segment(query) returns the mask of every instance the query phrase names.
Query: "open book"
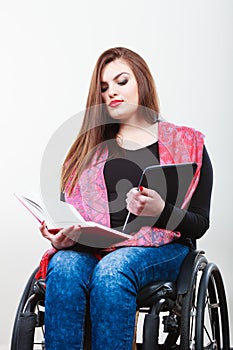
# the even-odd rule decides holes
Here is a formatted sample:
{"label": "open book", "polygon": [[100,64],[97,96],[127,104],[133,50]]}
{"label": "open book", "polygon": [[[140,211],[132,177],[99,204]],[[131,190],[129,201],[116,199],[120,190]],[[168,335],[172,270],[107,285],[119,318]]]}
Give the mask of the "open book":
{"label": "open book", "polygon": [[63,228],[74,225],[80,225],[81,229],[79,233],[74,237],[69,237],[74,240],[74,241],[87,246],[99,248],[106,248],[111,246],[122,241],[132,238],[132,236],[107,227],[103,225],[94,222],[86,221],[83,218],[73,206],[67,203],[62,201],[57,201],[56,206],[57,220],[53,221],[51,219],[44,209],[38,203],[31,199],[27,197],[18,194],[14,194],[19,201],[34,217],[41,225],[44,220],[48,227],[48,231],[55,234]]}
{"label": "open book", "polygon": [[[74,225],[80,225],[81,229],[77,236],[70,238],[79,243],[87,246],[101,248],[106,248],[123,241],[132,238],[132,235],[112,229],[97,223],[83,220],[83,218],[73,206],[59,199],[50,201],[52,205],[48,211],[53,211],[53,223],[49,220],[45,210],[39,204],[27,197],[14,194],[17,198],[41,224],[44,220],[48,226],[49,232],[56,234],[62,228]],[[182,163],[178,164],[173,164],[155,165],[147,167],[143,170],[137,186],[143,186],[157,191],[164,200],[175,206],[180,207],[184,201],[187,192],[193,179],[197,167],[197,163]],[[129,221],[131,214],[128,212],[123,228],[123,232],[127,225],[127,232],[137,232],[143,226],[155,226],[157,218],[145,216],[139,216],[131,222]]]}

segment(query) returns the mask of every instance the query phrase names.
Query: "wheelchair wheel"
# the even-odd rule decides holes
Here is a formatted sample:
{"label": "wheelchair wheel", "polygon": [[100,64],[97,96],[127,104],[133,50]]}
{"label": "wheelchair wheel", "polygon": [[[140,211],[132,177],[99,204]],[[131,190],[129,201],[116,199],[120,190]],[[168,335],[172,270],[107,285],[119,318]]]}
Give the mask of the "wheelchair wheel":
{"label": "wheelchair wheel", "polygon": [[197,309],[197,301],[198,289],[200,281],[201,276],[203,272],[206,267],[208,262],[205,256],[199,255],[196,260],[190,273],[190,277],[189,286],[187,293],[182,296],[181,304],[182,304],[181,312],[180,345],[180,349],[183,350],[192,349],[196,349],[195,344],[195,329]]}
{"label": "wheelchair wheel", "polygon": [[229,325],[226,299],[224,287],[221,275],[216,265],[212,263],[208,263],[204,256],[200,255],[194,267],[189,290],[182,298],[181,331],[180,349],[202,350],[204,349],[208,350],[223,349],[230,349],[229,332]]}
{"label": "wheelchair wheel", "polygon": [[195,336],[196,344],[195,349],[230,349],[229,332],[229,324],[226,297],[222,278],[218,268],[214,263],[209,263],[206,267],[201,279],[199,288],[197,304],[197,312]]}
{"label": "wheelchair wheel", "polygon": [[45,349],[44,344],[44,281],[36,281],[35,276],[38,269],[37,267],[31,275],[26,285],[21,297],[19,305],[17,310],[13,327],[11,342],[11,350],[40,350]]}

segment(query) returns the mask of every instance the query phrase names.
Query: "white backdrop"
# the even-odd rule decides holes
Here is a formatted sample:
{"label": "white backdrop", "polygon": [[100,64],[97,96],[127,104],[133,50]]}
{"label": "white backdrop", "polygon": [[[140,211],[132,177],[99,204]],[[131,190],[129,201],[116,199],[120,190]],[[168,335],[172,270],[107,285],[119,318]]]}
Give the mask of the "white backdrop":
{"label": "white backdrop", "polygon": [[211,228],[198,245],[207,252],[208,259],[216,262],[222,270],[226,286],[231,320],[233,320],[233,280],[229,265],[232,261],[232,182],[232,140],[231,136],[233,109],[232,89],[233,70],[232,66],[233,58],[233,2],[229,0],[146,0],[142,1],[136,0],[110,2],[106,0],[87,0],[83,2],[71,0],[20,0],[0,0],[0,28],[1,50],[0,58],[1,188],[1,252],[0,256],[1,286],[0,349],[8,350],[14,316],[21,292],[31,272],[37,265],[42,254],[49,245],[40,235],[35,221],[20,205],[13,197],[13,192],[27,193],[38,192],[40,165],[44,150],[52,134],[64,121],[85,108],[87,94],[91,73],[97,58],[103,50],[115,46],[125,46],[134,50],[143,56],[148,63],[156,81],[160,98],[162,115],[169,121],[190,126],[200,130],[206,134],[206,145],[212,160],[214,171],[214,186],[211,215]]}

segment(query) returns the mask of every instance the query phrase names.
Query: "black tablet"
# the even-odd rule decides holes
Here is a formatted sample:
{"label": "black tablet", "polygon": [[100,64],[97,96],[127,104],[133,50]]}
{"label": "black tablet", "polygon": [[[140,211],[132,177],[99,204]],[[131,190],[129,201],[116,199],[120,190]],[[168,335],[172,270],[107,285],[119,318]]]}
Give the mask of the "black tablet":
{"label": "black tablet", "polygon": [[197,168],[197,163],[178,163],[180,164],[175,164],[157,165],[146,167],[143,172],[139,181],[138,186],[144,186],[150,189],[156,190],[161,196],[164,200],[170,203],[179,207],[181,206],[183,202],[188,189],[190,185]]}
{"label": "black tablet", "polygon": [[[138,184],[138,188],[141,186],[157,191],[164,200],[168,202],[177,207],[181,207],[185,198],[185,197],[197,168],[197,164],[190,162],[188,163],[171,164],[161,165],[155,165],[146,167],[143,171]],[[135,216],[129,212],[125,220],[122,231],[128,233],[132,232],[136,232],[143,226],[153,226],[158,218],[151,217],[145,216]]]}

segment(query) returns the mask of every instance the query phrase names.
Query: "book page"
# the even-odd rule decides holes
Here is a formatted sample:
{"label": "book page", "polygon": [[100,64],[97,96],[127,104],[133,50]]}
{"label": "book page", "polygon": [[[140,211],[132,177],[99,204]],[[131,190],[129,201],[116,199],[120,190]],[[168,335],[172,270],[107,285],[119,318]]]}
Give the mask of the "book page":
{"label": "book page", "polygon": [[86,222],[76,209],[71,205],[65,202],[63,202],[58,199],[53,201],[53,219],[47,212],[43,207],[41,203],[40,205],[37,200],[30,198],[26,196],[14,193],[15,196],[18,200],[35,218],[40,224],[45,221],[48,227],[55,227],[53,228],[62,227],[67,227],[73,225],[78,225],[87,226]]}

